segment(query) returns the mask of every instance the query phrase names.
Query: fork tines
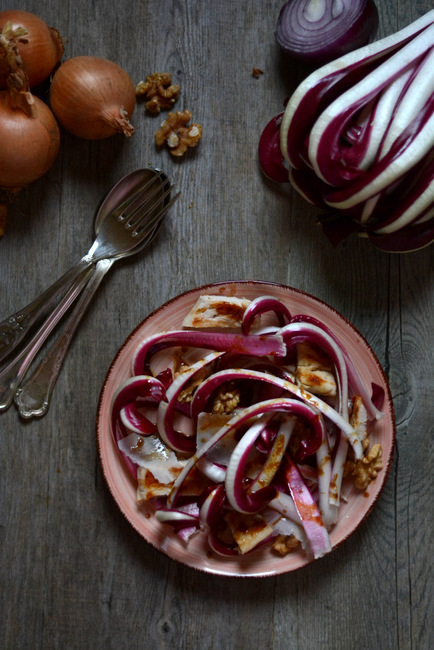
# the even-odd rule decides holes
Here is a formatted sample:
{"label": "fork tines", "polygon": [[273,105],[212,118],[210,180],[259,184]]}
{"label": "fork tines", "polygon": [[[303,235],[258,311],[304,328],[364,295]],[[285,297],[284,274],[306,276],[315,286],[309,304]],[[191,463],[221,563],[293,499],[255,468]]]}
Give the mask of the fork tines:
{"label": "fork tines", "polygon": [[[165,200],[169,197],[174,185],[171,185],[159,199],[159,202],[150,210],[144,206],[140,213],[135,221],[135,226],[131,236],[135,237],[144,235],[144,231],[147,231],[146,242],[148,243],[154,238],[157,233],[165,215],[178,198],[180,195],[180,191],[169,200]],[[164,204],[160,204],[162,200]]]}
{"label": "fork tines", "polygon": [[126,228],[132,228],[137,220],[137,215],[141,213],[142,209],[145,208],[153,203],[157,203],[161,200],[165,201],[168,191],[170,194],[170,182],[166,175],[160,171],[138,189],[133,195],[126,200],[117,216],[118,220],[124,223]]}

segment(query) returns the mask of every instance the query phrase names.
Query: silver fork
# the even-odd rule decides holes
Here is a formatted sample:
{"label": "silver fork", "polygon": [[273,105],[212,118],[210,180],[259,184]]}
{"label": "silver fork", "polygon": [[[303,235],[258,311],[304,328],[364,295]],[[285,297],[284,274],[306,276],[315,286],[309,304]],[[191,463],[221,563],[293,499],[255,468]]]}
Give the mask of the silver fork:
{"label": "silver fork", "polygon": [[[97,237],[90,250],[84,257],[31,303],[11,316],[0,322],[0,361],[6,359],[14,349],[20,343],[37,321],[49,313],[60,297],[64,295],[69,287],[83,274],[83,280],[96,259],[113,256],[108,249],[106,255],[96,255],[102,250],[100,245],[105,243],[106,233],[99,233],[103,225],[107,229],[106,221],[108,217],[121,215],[123,209],[127,209],[143,192],[148,192],[154,184],[159,183],[154,188],[157,192],[169,182],[167,176],[160,170],[147,168],[134,170],[128,174],[112,187],[99,207],[95,217],[95,229]],[[128,244],[134,245],[135,241],[131,240]]]}
{"label": "silver fork", "polygon": [[[179,193],[170,198],[172,188],[167,179],[156,195],[154,191],[151,196],[146,195],[146,187],[141,194],[135,193],[133,198],[125,203],[120,211],[114,211],[103,223],[97,237],[87,255],[80,261],[87,260],[89,266],[101,261],[106,262],[100,265],[96,279],[91,287],[85,306],[83,301],[82,306],[87,307],[94,292],[105,274],[117,259],[134,254],[150,243],[158,230],[165,215],[178,197]],[[16,391],[36,355],[51,332],[84,286],[88,278],[83,273],[83,268],[77,268],[77,278],[67,293],[22,351],[8,362],[5,368],[0,371],[0,410],[4,410],[11,405]],[[93,271],[93,277],[96,272],[96,267]]]}
{"label": "silver fork", "polygon": [[[52,393],[70,345],[76,330],[83,316],[103,278],[114,263],[114,258],[99,261],[66,322],[63,332],[49,350],[30,377],[20,385],[15,394],[14,401],[22,418],[28,419],[45,415],[50,405]],[[161,220],[145,241],[142,247],[150,244],[156,236],[161,225]]]}

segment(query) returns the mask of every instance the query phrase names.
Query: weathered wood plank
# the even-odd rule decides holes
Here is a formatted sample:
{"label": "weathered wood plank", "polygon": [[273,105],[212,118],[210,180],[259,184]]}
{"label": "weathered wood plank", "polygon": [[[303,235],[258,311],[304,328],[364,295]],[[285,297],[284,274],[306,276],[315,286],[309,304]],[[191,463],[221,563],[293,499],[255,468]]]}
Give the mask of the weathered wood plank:
{"label": "weathered wood plank", "polygon": [[[316,224],[317,212],[287,187],[277,187],[261,175],[257,159],[258,136],[306,72],[281,54],[272,36],[281,3],[176,0],[130,2],[23,0],[19,7],[39,14],[67,38],[65,56],[91,53],[112,59],[124,67],[136,82],[155,71],[169,70],[183,89],[176,108],[189,109],[205,131],[201,144],[186,160],[175,161],[166,149],[156,150],[153,138],[161,118],[150,118],[139,101],[133,119],[136,131],[130,142],[116,137],[103,142],[85,142],[63,133],[61,154],[47,176],[22,192],[12,210],[7,236],[0,242],[0,320],[26,304],[84,254],[93,239],[93,211],[103,195],[120,176],[137,167],[152,165],[163,168],[183,192],[153,247],[138,259],[118,262],[103,283],[77,333],[57,384],[49,414],[40,421],[20,422],[14,407],[0,415],[0,576],[3,592],[0,629],[4,648],[168,648],[216,650],[249,647],[267,650],[350,649],[424,649],[432,646],[432,497],[431,476],[434,294],[433,247],[407,256],[387,256],[356,237],[334,250]],[[196,285],[234,279],[255,279],[289,284],[325,300],[349,319],[369,342],[389,376],[397,419],[397,448],[390,477],[376,507],[357,532],[331,555],[297,573],[259,580],[235,580],[206,575],[179,565],[152,548],[129,525],[110,496],[99,463],[95,437],[95,418],[100,388],[116,351],[133,328],[164,301]],[[428,0],[379,3],[380,37],[391,33],[432,8]],[[253,66],[264,70],[258,79],[252,76]]]}

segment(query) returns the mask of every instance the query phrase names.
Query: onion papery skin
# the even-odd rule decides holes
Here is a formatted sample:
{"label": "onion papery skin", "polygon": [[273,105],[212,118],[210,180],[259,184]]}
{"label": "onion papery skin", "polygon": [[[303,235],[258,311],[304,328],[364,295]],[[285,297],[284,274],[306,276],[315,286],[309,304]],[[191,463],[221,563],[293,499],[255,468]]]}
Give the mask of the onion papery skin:
{"label": "onion papery skin", "polygon": [[35,97],[31,109],[32,115],[28,116],[21,109],[12,107],[10,92],[0,90],[0,186],[4,189],[21,188],[33,182],[43,176],[53,164],[58,154],[60,145],[60,133],[58,125],[53,114],[46,104]]}
{"label": "onion papery skin", "polygon": [[115,63],[103,58],[88,56],[78,56],[65,61],[55,72],[50,88],[50,102],[52,110],[62,126],[69,132],[78,137],[90,140],[104,139],[120,132],[129,137],[133,135],[134,129],[129,120],[134,111],[136,103],[135,87],[128,73]]}
{"label": "onion papery skin", "polygon": [[[23,40],[18,41],[17,48],[22,61],[23,70],[27,74],[30,88],[38,86],[48,78],[64,54],[64,47],[62,39],[57,30],[49,26],[39,17],[29,12],[20,10],[6,10],[0,13],[0,33],[9,21],[13,28],[22,27],[27,30],[27,34]],[[5,60],[0,57],[0,89],[6,89],[7,85],[8,68]]]}
{"label": "onion papery skin", "polygon": [[[351,51],[366,45],[377,30],[379,21],[377,8],[373,0],[321,0],[291,0],[282,7],[278,19],[275,34],[276,40],[281,47],[295,58],[316,66],[322,65]],[[316,10],[321,13],[315,15]]]}

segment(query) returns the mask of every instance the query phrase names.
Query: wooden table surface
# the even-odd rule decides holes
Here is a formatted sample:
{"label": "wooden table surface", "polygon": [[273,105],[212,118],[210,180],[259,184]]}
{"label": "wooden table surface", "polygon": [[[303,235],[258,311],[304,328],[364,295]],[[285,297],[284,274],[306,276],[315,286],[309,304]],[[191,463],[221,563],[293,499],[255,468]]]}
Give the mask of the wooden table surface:
{"label": "wooden table surface", "polygon": [[[5,649],[72,648],[292,649],[423,650],[434,647],[432,604],[432,488],[434,264],[432,247],[407,255],[387,255],[356,236],[334,249],[316,224],[316,211],[286,186],[277,186],[263,178],[258,165],[257,148],[262,128],[277,114],[305,72],[281,54],[273,35],[281,2],[188,0],[86,1],[23,0],[19,7],[36,13],[59,30],[65,40],[65,58],[90,53],[118,62],[136,83],[155,71],[169,71],[182,90],[176,108],[191,110],[193,120],[203,125],[203,138],[196,150],[179,160],[154,146],[154,133],[162,118],[150,118],[139,100],[133,118],[136,133],[129,141],[121,136],[98,142],[83,141],[63,132],[60,155],[47,175],[22,191],[12,209],[6,234],[0,242],[0,319],[27,304],[87,251],[93,238],[93,210],[109,187],[128,171],[151,165],[163,168],[182,192],[154,246],[135,260],[119,262],[104,281],[74,339],[56,387],[49,413],[41,419],[21,421],[14,406],[0,415],[1,580],[0,643]],[[391,472],[375,509],[350,539],[330,555],[298,571],[276,577],[239,579],[209,575],[172,561],[147,543],[127,522],[112,499],[100,466],[95,431],[97,405],[104,377],[117,350],[136,325],[162,303],[184,291],[206,283],[239,279],[262,280],[288,285],[308,292],[335,308],[355,325],[373,348],[389,379],[396,415],[396,448]],[[380,18],[379,37],[396,31],[432,8],[429,0],[384,0],[378,3]],[[264,72],[256,79],[252,68],[260,68]]]}

